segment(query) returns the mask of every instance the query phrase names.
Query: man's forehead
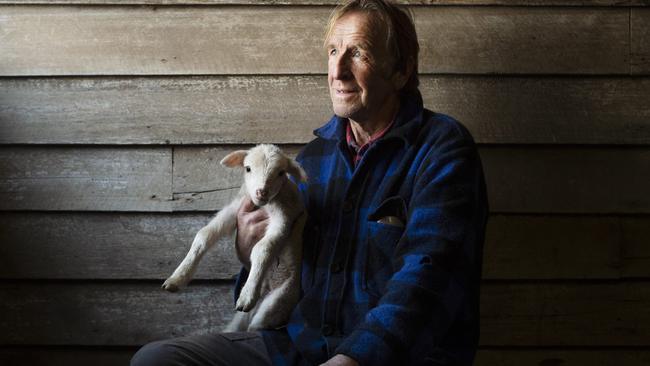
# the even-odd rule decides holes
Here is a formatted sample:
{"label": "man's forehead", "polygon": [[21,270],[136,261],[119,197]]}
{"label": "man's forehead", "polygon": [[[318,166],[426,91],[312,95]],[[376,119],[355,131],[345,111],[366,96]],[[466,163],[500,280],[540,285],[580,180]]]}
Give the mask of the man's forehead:
{"label": "man's forehead", "polygon": [[357,12],[348,13],[340,17],[333,25],[327,41],[327,45],[336,45],[345,40],[349,42],[357,43],[361,46],[369,47],[375,41],[380,41],[385,33],[385,28],[381,22],[374,18],[372,14],[365,12]]}

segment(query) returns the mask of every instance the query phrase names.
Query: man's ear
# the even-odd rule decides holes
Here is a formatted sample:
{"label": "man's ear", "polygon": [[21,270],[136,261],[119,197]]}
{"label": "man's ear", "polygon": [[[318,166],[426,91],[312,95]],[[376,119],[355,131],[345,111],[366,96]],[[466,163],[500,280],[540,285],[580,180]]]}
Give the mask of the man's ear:
{"label": "man's ear", "polygon": [[289,165],[287,169],[287,172],[292,176],[297,179],[301,182],[307,182],[308,177],[307,177],[306,173],[303,169],[298,163],[293,160],[289,159]]}
{"label": "man's ear", "polygon": [[227,167],[231,167],[242,166],[243,164],[244,159],[247,155],[249,151],[243,150],[238,150],[231,153],[230,153],[223,158],[220,163],[225,166]]}
{"label": "man's ear", "polygon": [[391,80],[396,90],[401,90],[406,84],[410,78],[414,70],[414,60],[411,58],[409,58],[406,63],[405,70],[397,70],[392,74]]}

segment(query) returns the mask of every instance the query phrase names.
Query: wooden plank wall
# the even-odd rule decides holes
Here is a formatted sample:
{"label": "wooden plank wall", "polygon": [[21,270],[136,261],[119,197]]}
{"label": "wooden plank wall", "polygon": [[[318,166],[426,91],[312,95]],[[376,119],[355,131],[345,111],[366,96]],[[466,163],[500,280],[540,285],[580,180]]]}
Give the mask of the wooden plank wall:
{"label": "wooden plank wall", "polygon": [[[234,194],[240,176],[217,165],[220,158],[233,149],[259,142],[277,142],[294,153],[311,138],[310,131],[324,122],[331,113],[325,83],[326,63],[320,46],[324,23],[335,0],[0,0],[0,365],[124,365],[140,344],[157,339],[218,330],[232,314],[231,281],[238,268],[227,239],[203,263],[196,280],[186,291],[170,295],[159,288],[183,256],[195,232]],[[428,107],[458,117],[478,140],[487,178],[491,210],[485,251],[481,343],[477,365],[650,365],[650,14],[650,0],[401,0],[414,14],[422,49],[420,64],[423,97]]]}

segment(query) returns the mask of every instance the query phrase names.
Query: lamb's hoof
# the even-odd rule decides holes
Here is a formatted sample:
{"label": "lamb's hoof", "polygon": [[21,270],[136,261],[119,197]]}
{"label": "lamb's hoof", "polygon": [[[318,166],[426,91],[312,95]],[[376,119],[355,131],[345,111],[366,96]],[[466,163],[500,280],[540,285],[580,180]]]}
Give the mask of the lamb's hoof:
{"label": "lamb's hoof", "polygon": [[241,294],[236,304],[236,310],[239,311],[244,312],[248,312],[254,308],[255,302],[250,299],[246,296],[241,296]]}
{"label": "lamb's hoof", "polygon": [[168,279],[168,280],[165,281],[161,287],[165,290],[169,292],[176,292],[181,288],[175,283],[174,283]]}

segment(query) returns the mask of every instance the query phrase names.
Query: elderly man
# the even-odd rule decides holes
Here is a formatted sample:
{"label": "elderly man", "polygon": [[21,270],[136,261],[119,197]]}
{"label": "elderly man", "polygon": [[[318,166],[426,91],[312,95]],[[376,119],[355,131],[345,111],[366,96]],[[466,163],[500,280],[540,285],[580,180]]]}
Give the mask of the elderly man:
{"label": "elderly man", "polygon": [[[352,0],[338,7],[330,19],[325,44],[328,60],[328,85],[335,115],[327,124],[315,131],[317,138],[308,144],[298,157],[311,180],[301,188],[309,217],[305,230],[302,272],[302,297],[285,328],[252,333],[223,334],[167,341],[147,345],[134,357],[133,364],[173,364],[382,365],[472,365],[477,345],[479,322],[478,309],[482,248],[487,210],[485,189],[480,161],[473,141],[466,129],[450,117],[424,109],[418,86],[417,68],[419,48],[413,23],[407,14],[383,0]],[[248,202],[242,205],[238,218],[238,255],[246,263],[252,247],[264,231],[266,214]],[[242,270],[237,288],[244,282],[247,272]]]}

